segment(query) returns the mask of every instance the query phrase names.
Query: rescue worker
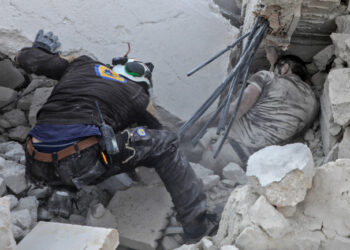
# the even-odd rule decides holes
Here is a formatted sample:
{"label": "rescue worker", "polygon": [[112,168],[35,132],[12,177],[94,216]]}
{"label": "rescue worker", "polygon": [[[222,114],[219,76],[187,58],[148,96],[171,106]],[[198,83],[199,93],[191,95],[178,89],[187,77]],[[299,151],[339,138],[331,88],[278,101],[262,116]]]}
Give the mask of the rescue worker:
{"label": "rescue worker", "polygon": [[[206,150],[209,148],[216,150],[220,142],[220,138],[215,133],[207,134],[211,138],[203,138],[207,145],[200,145],[204,152],[200,163],[205,166],[212,168],[218,172],[230,162],[234,162],[245,168],[246,163],[250,155],[262,148],[271,145],[281,145],[289,143],[294,139],[302,134],[312,124],[318,113],[319,106],[315,95],[309,84],[305,81],[307,77],[307,69],[304,62],[298,57],[293,55],[285,55],[278,57],[277,51],[273,46],[266,49],[268,59],[271,65],[270,71],[260,71],[254,74],[250,77],[241,102],[236,119],[230,131],[228,139],[217,159],[213,159],[213,153]],[[212,113],[205,116],[190,129],[185,136],[184,141],[194,136],[212,115]],[[235,99],[229,108],[231,116],[237,101]],[[218,124],[219,116],[213,124],[214,127]]]}
{"label": "rescue worker", "polygon": [[[57,37],[50,32],[45,34],[41,29],[37,35],[32,47],[23,48],[16,56],[17,63],[28,72],[48,77],[59,81],[46,102],[37,114],[37,123],[30,132],[25,148],[26,152],[26,174],[33,181],[37,183],[44,183],[57,188],[68,187],[78,190],[85,185],[95,184],[115,174],[131,171],[140,165],[154,168],[162,180],[174,203],[178,220],[182,223],[185,236],[189,240],[199,238],[208,232],[208,223],[206,211],[206,197],[203,191],[202,183],[197,177],[183,154],[179,149],[177,137],[174,133],[164,130],[156,118],[146,110],[149,103],[149,94],[152,83],[152,76],[153,64],[145,63],[125,57],[118,61],[113,68],[106,65],[87,56],[80,56],[70,62],[54,53],[60,44]],[[100,130],[101,122],[97,108],[101,109],[103,120],[114,129],[119,153],[108,156],[105,149]],[[139,127],[132,127],[135,123]]]}

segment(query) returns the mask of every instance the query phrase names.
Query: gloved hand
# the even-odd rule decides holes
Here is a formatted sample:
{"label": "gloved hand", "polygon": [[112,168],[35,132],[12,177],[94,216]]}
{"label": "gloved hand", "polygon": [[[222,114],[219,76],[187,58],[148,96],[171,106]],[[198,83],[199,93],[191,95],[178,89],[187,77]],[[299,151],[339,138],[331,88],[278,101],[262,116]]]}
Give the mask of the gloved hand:
{"label": "gloved hand", "polygon": [[61,44],[58,39],[58,37],[51,32],[44,34],[44,30],[40,29],[37,34],[35,40],[32,47],[41,48],[48,52],[55,53],[57,49],[58,48],[59,48]]}

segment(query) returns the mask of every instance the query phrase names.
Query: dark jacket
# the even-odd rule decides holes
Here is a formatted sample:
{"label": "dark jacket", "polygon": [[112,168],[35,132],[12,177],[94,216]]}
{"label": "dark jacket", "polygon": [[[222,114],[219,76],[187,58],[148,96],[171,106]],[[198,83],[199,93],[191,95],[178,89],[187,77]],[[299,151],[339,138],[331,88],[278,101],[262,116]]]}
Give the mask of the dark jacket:
{"label": "dark jacket", "polygon": [[142,87],[136,83],[119,76],[100,62],[94,60],[87,56],[81,56],[70,63],[56,54],[52,54],[37,48],[24,48],[18,53],[17,60],[20,66],[28,72],[46,76],[53,79],[59,80],[47,101],[39,111],[37,117],[37,124],[89,124],[100,125],[100,120],[96,108],[95,101],[97,100],[101,109],[104,118],[107,124],[111,125],[116,132],[124,129],[134,123],[140,126],[146,126],[150,128],[157,129],[161,127],[160,123],[146,110],[149,101],[149,97]]}

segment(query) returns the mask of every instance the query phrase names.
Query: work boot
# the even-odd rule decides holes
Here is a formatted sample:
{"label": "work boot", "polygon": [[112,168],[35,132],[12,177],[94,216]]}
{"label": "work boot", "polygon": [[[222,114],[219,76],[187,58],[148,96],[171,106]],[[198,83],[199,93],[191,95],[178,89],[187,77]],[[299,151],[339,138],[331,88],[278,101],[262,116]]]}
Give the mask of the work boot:
{"label": "work boot", "polygon": [[69,218],[69,217],[72,212],[72,199],[70,196],[69,192],[63,191],[55,191],[52,195],[48,202],[48,211],[52,213],[57,216],[59,216],[65,218]]}
{"label": "work boot", "polygon": [[185,243],[188,244],[192,244],[197,242],[202,238],[205,236],[210,236],[214,235],[217,231],[219,222],[218,218],[216,214],[209,214],[205,214],[198,217],[192,222],[188,224],[183,227],[184,231],[184,235]]}

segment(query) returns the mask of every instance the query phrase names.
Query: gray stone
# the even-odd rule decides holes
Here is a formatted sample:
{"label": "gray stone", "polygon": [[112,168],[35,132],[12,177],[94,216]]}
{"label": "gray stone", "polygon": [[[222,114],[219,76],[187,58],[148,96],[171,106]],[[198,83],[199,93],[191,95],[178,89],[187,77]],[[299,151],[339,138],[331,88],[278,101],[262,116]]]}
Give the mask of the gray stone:
{"label": "gray stone", "polygon": [[162,231],[168,223],[167,219],[172,213],[172,203],[170,197],[165,188],[156,186],[148,187],[141,186],[139,187],[132,187],[125,191],[116,192],[109,204],[108,207],[117,220],[121,245],[136,249],[150,250],[157,248],[157,240],[162,237]]}
{"label": "gray stone", "polygon": [[27,123],[27,121],[24,112],[18,109],[15,109],[5,113],[3,116],[3,118],[4,118],[10,123],[12,127],[16,127],[22,125],[26,125]]}
{"label": "gray stone", "polygon": [[223,185],[229,188],[231,188],[235,187],[236,183],[236,182],[231,180],[225,179],[221,181]]}
{"label": "gray stone", "polygon": [[212,241],[207,238],[203,238],[202,241],[201,240],[203,250],[217,250],[217,248],[213,243]]}
{"label": "gray stone", "polygon": [[34,228],[18,245],[18,250],[33,250],[42,249],[43,245],[47,249],[53,250],[72,249],[83,250],[81,249],[98,250],[102,249],[105,250],[115,250],[119,243],[118,234],[117,230],[76,225],[48,222],[39,222]]}
{"label": "gray stone", "polygon": [[310,75],[314,75],[315,74],[319,71],[315,64],[313,63],[315,62],[310,62],[312,63],[306,64],[307,70]]}
{"label": "gray stone", "polygon": [[2,116],[0,116],[0,127],[4,129],[11,128],[11,124]]}
{"label": "gray stone", "polygon": [[139,178],[141,183],[148,186],[157,185],[163,185],[163,183],[159,176],[153,168],[142,167],[138,167],[136,170],[136,172]]}
{"label": "gray stone", "polygon": [[163,250],[172,250],[179,247],[180,245],[173,237],[165,236],[162,241],[161,245]]}
{"label": "gray stone", "polygon": [[16,67],[14,67],[12,63],[9,59],[5,59],[5,60],[0,61],[0,86],[9,88],[14,89],[15,89],[19,87],[23,84],[25,80],[23,76]]}
{"label": "gray stone", "polygon": [[333,136],[338,136],[342,131],[342,127],[339,125],[334,123],[330,128],[329,133]]}
{"label": "gray stone", "polygon": [[17,226],[13,224],[12,223],[11,227],[13,235],[16,240],[17,241],[18,241],[22,239],[23,239],[27,232],[27,231],[18,226]]}
{"label": "gray stone", "polygon": [[338,143],[333,146],[333,147],[328,153],[325,157],[323,161],[323,164],[327,163],[331,161],[336,161],[334,160],[338,159],[339,143]]}
{"label": "gray stone", "polygon": [[9,160],[15,161],[20,163],[24,163],[25,159],[25,153],[22,145],[17,142],[11,141],[9,142],[0,143],[0,154],[1,154],[7,158]]}
{"label": "gray stone", "polygon": [[34,94],[29,94],[26,96],[24,96],[18,100],[17,104],[17,108],[18,108],[24,111],[29,111],[34,97]]}
{"label": "gray stone", "polygon": [[248,161],[247,174],[250,177],[249,180],[259,193],[265,195],[267,199],[271,204],[284,207],[287,206],[294,206],[304,200],[307,190],[311,187],[313,178],[315,171],[314,163],[311,151],[305,144],[298,143],[281,146],[270,146],[258,151],[251,156]]}
{"label": "gray stone", "polygon": [[16,244],[11,228],[11,223],[10,206],[10,202],[9,198],[5,197],[1,198],[0,199],[0,249],[3,250],[16,250]]}
{"label": "gray stone", "polygon": [[339,144],[338,154],[338,158],[350,158],[350,127],[347,127],[344,132],[342,141]]}
{"label": "gray stone", "polygon": [[[21,210],[15,210],[11,211],[11,220],[12,224],[17,226],[23,230],[24,231],[28,232],[30,229],[33,222],[30,212],[28,209],[23,209]],[[18,238],[15,239],[18,240]]]}
{"label": "gray stone", "polygon": [[291,231],[290,223],[285,219],[283,215],[276,210],[271,204],[269,204],[264,196],[260,196],[253,206],[249,210],[250,219],[257,225],[263,229],[268,235],[274,239],[279,239]]}
{"label": "gray stone", "polygon": [[321,167],[316,169],[316,173],[313,182],[313,188],[308,192],[303,205],[305,208],[304,215],[319,219],[322,223],[323,228],[325,228],[334,232],[339,236],[347,237],[350,233],[350,211],[348,208],[348,201],[350,198],[350,187],[349,183],[350,177],[350,159],[342,159],[335,162],[331,162]]}
{"label": "gray stone", "polygon": [[116,191],[121,191],[126,189],[130,187],[133,183],[132,179],[125,173],[123,173],[121,174],[115,175],[110,177],[102,182],[98,184],[98,186],[100,189],[108,191],[109,193],[113,195]]}
{"label": "gray stone", "polygon": [[15,210],[17,210],[28,209],[32,218],[33,223],[34,222],[37,221],[38,213],[37,214],[38,210],[39,203],[35,196],[26,196],[28,197],[21,198],[19,201],[17,206]]}
{"label": "gray stone", "polygon": [[0,87],[0,107],[2,107],[6,105],[15,100],[17,96],[17,92],[9,88],[4,87]]}
{"label": "gray stone", "polygon": [[11,195],[8,195],[4,196],[10,199],[10,210],[11,210],[17,206],[18,204],[18,200],[16,196],[9,194]]}
{"label": "gray stone", "polygon": [[[50,221],[54,217],[53,213],[50,212],[46,209],[42,207],[41,206],[38,210],[38,221]],[[77,224],[79,223],[75,223],[71,222],[73,224]],[[85,216],[84,219],[85,221]]]}
{"label": "gray stone", "polygon": [[239,250],[236,246],[230,245],[225,245],[227,246],[223,246],[219,249],[222,250]]}
{"label": "gray stone", "polygon": [[223,170],[223,176],[227,179],[232,180],[232,181],[241,185],[242,185],[246,184],[248,180],[246,175],[242,168],[237,164],[233,163],[229,163]]}
{"label": "gray stone", "polygon": [[334,119],[334,122],[342,126],[347,126],[350,122],[350,98],[349,100],[350,92],[350,69],[339,69],[333,70],[329,73],[328,78],[328,83],[325,87],[328,91],[325,90],[324,94],[328,94],[330,96],[324,98],[328,98],[331,106],[332,115]]}
{"label": "gray stone", "polygon": [[211,176],[207,176],[201,179],[203,183],[204,189],[205,190],[209,190],[213,188],[214,187],[219,184],[220,180],[220,177],[217,175],[209,175]]}
{"label": "gray stone", "polygon": [[333,63],[332,67],[333,69],[337,69],[346,68],[347,64],[346,66],[347,63],[343,60],[340,58],[336,58]]}
{"label": "gray stone", "polygon": [[311,129],[310,129],[304,134],[303,138],[304,140],[309,142],[314,140],[315,138],[315,134],[313,130]]}
{"label": "gray stone", "polygon": [[31,104],[29,113],[28,117],[30,125],[32,125],[33,126],[36,122],[36,116],[38,112],[43,105],[47,100],[51,93],[53,89],[52,87],[50,88],[40,88],[36,89],[34,95],[32,104]]}
{"label": "gray stone", "polygon": [[343,15],[341,16],[337,16],[335,19],[335,20],[337,27],[337,33],[343,33],[350,34],[350,16],[348,15]]}
{"label": "gray stone", "polygon": [[323,71],[327,68],[326,67],[330,62],[330,61],[334,55],[335,48],[334,45],[329,45],[318,53],[313,57],[313,60],[318,70]]}
{"label": "gray stone", "polygon": [[166,235],[182,234],[183,232],[183,228],[180,226],[174,226],[166,228],[165,232],[163,233]]}
{"label": "gray stone", "polygon": [[39,77],[32,79],[32,80],[23,92],[22,95],[30,95],[29,92],[32,92],[38,88],[47,87],[54,87],[57,82],[56,80],[45,78],[47,77]]}
{"label": "gray stone", "polygon": [[31,129],[30,127],[23,126],[19,126],[15,128],[9,130],[9,137],[10,139],[15,140],[21,142],[25,142],[26,137],[27,139],[28,134]]}
{"label": "gray stone", "polygon": [[281,213],[287,218],[294,216],[296,212],[296,206],[291,206],[287,207],[277,207],[277,210]]}
{"label": "gray stone", "polygon": [[324,72],[318,72],[312,76],[311,81],[314,86],[315,86],[318,91],[322,91],[323,89],[324,84],[327,78],[328,74]]}
{"label": "gray stone", "polygon": [[195,173],[198,178],[203,178],[207,176],[215,174],[214,173],[214,171],[210,169],[206,168],[199,164],[193,163],[191,163],[191,166]]}
{"label": "gray stone", "polygon": [[76,214],[71,214],[69,218],[69,220],[71,224],[80,225],[86,225],[86,218],[84,216]]}
{"label": "gray stone", "polygon": [[48,186],[39,187],[35,186],[31,186],[30,190],[28,190],[27,195],[30,196],[34,196],[38,199],[43,199],[48,198],[51,194],[51,188],[47,187]]}
{"label": "gray stone", "polygon": [[88,212],[86,219],[86,225],[91,226],[99,227],[112,228],[117,228],[117,222],[115,216],[107,209],[100,203],[91,206]]}
{"label": "gray stone", "polygon": [[348,63],[349,66],[350,64],[350,34],[340,33],[332,33],[331,36],[332,41],[335,46],[335,55],[343,60]]}
{"label": "gray stone", "polygon": [[25,176],[25,166],[22,165],[15,162],[6,160],[1,157],[0,158],[0,176],[4,179],[7,186],[9,188],[16,194],[18,194],[23,191],[27,188],[27,184]]}
{"label": "gray stone", "polygon": [[0,177],[0,197],[2,197],[6,192],[6,184],[3,178]]}
{"label": "gray stone", "polygon": [[235,245],[241,250],[252,250],[250,249],[258,250],[262,250],[271,249],[270,246],[269,242],[270,240],[268,235],[262,231],[259,227],[255,226],[250,226],[245,228],[237,238],[235,242]]}

